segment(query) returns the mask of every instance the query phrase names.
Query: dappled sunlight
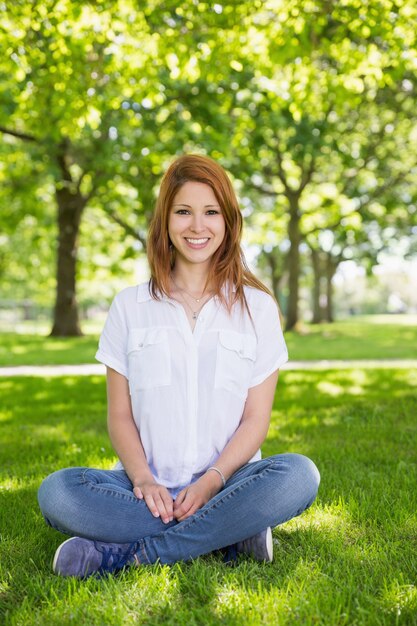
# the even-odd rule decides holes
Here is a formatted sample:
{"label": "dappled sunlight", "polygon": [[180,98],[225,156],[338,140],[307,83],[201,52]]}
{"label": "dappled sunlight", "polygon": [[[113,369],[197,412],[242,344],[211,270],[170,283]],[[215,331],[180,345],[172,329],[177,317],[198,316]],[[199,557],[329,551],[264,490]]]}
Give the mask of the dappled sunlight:
{"label": "dappled sunlight", "polygon": [[242,590],[233,585],[229,584],[218,591],[216,598],[216,604],[215,613],[220,616],[224,613],[225,609],[228,610],[237,608],[241,609],[244,608],[244,605],[250,602],[249,598],[246,594],[242,594]]}
{"label": "dappled sunlight", "polygon": [[15,379],[9,379],[3,378],[5,379],[0,379],[0,389],[2,393],[7,390],[9,391],[13,391],[15,386]]}
{"label": "dappled sunlight", "polygon": [[[55,444],[60,441],[64,441],[70,439],[71,435],[70,431],[64,424],[60,423],[52,425],[44,424],[41,425],[37,424],[35,425],[30,423],[26,424],[13,424],[12,428],[2,434],[2,440],[3,446],[10,445],[11,449],[15,446],[16,454],[16,460],[19,460],[20,455],[23,453],[24,447],[28,445],[32,447],[38,444],[46,443],[48,447],[51,443]],[[19,442],[20,450],[17,446],[17,442]]]}
{"label": "dappled sunlight", "polygon": [[64,377],[62,380],[62,385],[65,387],[73,387],[79,384],[79,378],[73,377]]}
{"label": "dappled sunlight", "polygon": [[387,583],[381,594],[381,604],[384,611],[394,615],[398,618],[402,617],[404,618],[408,613],[410,617],[417,615],[417,588],[415,584],[405,584],[399,580],[393,580]]}
{"label": "dappled sunlight", "polygon": [[0,411],[0,422],[4,423],[9,421],[13,418],[13,414],[12,410],[8,409],[10,410],[4,410]]}
{"label": "dappled sunlight", "polygon": [[321,392],[328,395],[336,396],[340,395],[344,393],[344,390],[342,386],[336,384],[329,381],[322,381],[317,384],[317,389]]}
{"label": "dappled sunlight", "polygon": [[335,536],[340,537],[342,532],[352,534],[356,531],[355,526],[350,513],[343,499],[339,498],[337,502],[323,505],[317,504],[300,516],[285,523],[284,527],[285,531],[302,530],[309,530],[322,531],[327,537]]}
{"label": "dappled sunlight", "polygon": [[[415,590],[397,575],[399,571],[408,571],[408,548],[416,534],[415,469],[417,461],[413,444],[416,431],[413,411],[417,371],[334,370],[321,372],[304,371],[284,372],[278,388],[268,437],[263,448],[264,456],[280,452],[299,452],[313,458],[323,476],[318,498],[308,512],[274,529],[274,562],[265,566],[242,557],[235,568],[226,568],[218,556],[207,556],[190,563],[166,567],[138,568],[106,580],[71,583],[48,576],[51,554],[62,538],[44,524],[36,500],[36,492],[43,478],[55,470],[70,466],[90,466],[111,470],[116,460],[106,430],[105,381],[100,377],[19,378],[0,381],[4,401],[0,415],[11,416],[2,429],[1,464],[3,475],[0,492],[5,507],[14,514],[6,519],[4,532],[10,539],[3,549],[7,564],[17,562],[18,573],[27,571],[27,558],[16,559],[16,546],[31,528],[35,538],[28,544],[32,595],[45,599],[36,607],[35,622],[60,621],[70,602],[73,622],[88,623],[87,607],[94,601],[99,605],[103,593],[112,597],[112,618],[122,620],[143,610],[150,611],[155,623],[163,623],[167,615],[194,615],[197,623],[239,623],[243,615],[249,624],[255,608],[264,623],[277,623],[276,616],[285,616],[283,623],[318,623],[323,606],[333,603],[333,615],[341,615],[351,597],[344,596],[339,580],[354,587],[390,618],[400,609],[402,617],[413,613]],[[386,572],[386,581],[398,580],[399,588],[389,586],[384,591],[381,571]],[[355,386],[363,388],[360,397],[351,392]]]}
{"label": "dappled sunlight", "polygon": [[[390,394],[405,395],[415,388],[417,381],[417,369],[390,370],[359,369],[323,370],[317,372],[309,370],[283,371],[279,382],[274,407],[281,409],[290,401],[305,404],[307,398],[310,409],[318,404],[324,406],[323,399],[326,404],[335,402],[339,403],[348,401],[352,397],[363,399],[367,396],[372,399],[381,397],[381,392],[390,390]],[[393,389],[394,380],[402,383]]]}
{"label": "dappled sunlight", "polygon": [[21,335],[14,333],[3,333],[2,338],[2,344],[0,348],[0,366],[35,365],[41,365],[93,363],[98,343],[98,336],[59,338],[37,335]]}
{"label": "dappled sunlight", "polygon": [[43,388],[45,389],[40,389],[34,392],[31,396],[32,400],[39,401],[37,402],[48,400],[48,399],[50,395],[47,389]]}
{"label": "dappled sunlight", "polygon": [[27,351],[27,347],[25,346],[20,346],[16,345],[12,347],[11,348],[11,352],[14,354],[21,355],[26,353]]}
{"label": "dappled sunlight", "polygon": [[213,613],[220,619],[224,618],[235,619],[237,624],[243,616],[249,616],[252,612],[254,604],[260,603],[268,610],[268,605],[273,605],[275,611],[284,610],[288,603],[286,589],[281,590],[277,587],[273,588],[269,586],[266,589],[259,579],[257,589],[251,589],[234,581],[230,581],[217,590],[215,597],[213,599]]}
{"label": "dappled sunlight", "polygon": [[58,340],[54,338],[54,339],[47,342],[42,346],[42,349],[47,352],[60,352],[66,349],[67,346],[65,341],[61,340]]}
{"label": "dappled sunlight", "polygon": [[[317,390],[322,393],[333,396],[339,396],[346,393],[346,389],[342,386],[328,381],[322,381],[317,384]],[[349,395],[361,395],[364,391],[364,387],[354,384],[349,386]]]}
{"label": "dappled sunlight", "polygon": [[39,482],[38,478],[34,476],[27,475],[23,477],[13,476],[6,476],[4,479],[0,480],[0,492],[16,492],[24,490],[25,491],[35,488],[37,489],[39,486]]}
{"label": "dappled sunlight", "polygon": [[302,326],[301,332],[290,331],[285,334],[291,360],[317,359],[321,360],[382,359],[417,359],[417,315],[406,316],[371,316],[367,318],[352,317],[345,320],[315,325],[306,324]]}

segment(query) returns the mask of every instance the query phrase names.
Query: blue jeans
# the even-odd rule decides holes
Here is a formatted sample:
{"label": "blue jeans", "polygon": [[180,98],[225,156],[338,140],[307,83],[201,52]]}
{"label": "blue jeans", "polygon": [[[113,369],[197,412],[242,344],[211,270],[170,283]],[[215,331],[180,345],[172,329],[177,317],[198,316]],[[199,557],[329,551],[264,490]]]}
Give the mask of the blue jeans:
{"label": "blue jeans", "polygon": [[104,470],[84,468],[69,468],[60,470],[47,477],[41,484],[38,495],[39,505],[48,524],[63,533],[111,543],[128,543],[139,542],[138,562],[149,564],[158,561],[165,564],[188,560],[249,538],[268,527],[275,527],[300,514],[311,505],[317,494],[320,478],[319,472],[313,462],[305,456],[290,453],[277,455],[244,465],[231,476],[222,490],[193,515],[181,522],[173,521],[166,524],[151,514],[145,502],[136,498],[132,490],[132,484],[124,470]]}

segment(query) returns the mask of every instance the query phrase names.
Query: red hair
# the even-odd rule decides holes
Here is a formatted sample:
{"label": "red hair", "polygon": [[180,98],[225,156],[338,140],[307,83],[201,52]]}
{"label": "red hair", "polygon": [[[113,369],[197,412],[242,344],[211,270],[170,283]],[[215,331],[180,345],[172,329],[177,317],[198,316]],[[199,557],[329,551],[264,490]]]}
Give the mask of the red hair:
{"label": "red hair", "polygon": [[[271,293],[249,270],[240,245],[243,221],[237,198],[230,180],[225,171],[217,162],[205,156],[191,154],[179,157],[170,166],[163,177],[148,235],[147,252],[151,273],[150,287],[152,296],[157,299],[163,294],[169,295],[169,278],[175,262],[175,253],[170,245],[168,230],[169,217],[174,198],[181,186],[190,181],[204,183],[211,187],[221,208],[225,223],[225,235],[221,244],[212,257],[207,281],[221,301],[229,310],[236,301],[247,307],[243,287],[246,285]],[[224,286],[233,287],[223,291]]]}

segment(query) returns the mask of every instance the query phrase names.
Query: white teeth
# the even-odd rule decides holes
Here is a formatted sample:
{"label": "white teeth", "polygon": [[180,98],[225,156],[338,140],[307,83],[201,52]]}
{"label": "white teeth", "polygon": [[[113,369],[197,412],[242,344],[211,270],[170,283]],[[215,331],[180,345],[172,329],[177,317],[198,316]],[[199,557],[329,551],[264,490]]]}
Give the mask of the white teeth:
{"label": "white teeth", "polygon": [[186,240],[190,243],[194,245],[199,245],[204,243],[208,241],[208,238],[196,239],[186,238]]}

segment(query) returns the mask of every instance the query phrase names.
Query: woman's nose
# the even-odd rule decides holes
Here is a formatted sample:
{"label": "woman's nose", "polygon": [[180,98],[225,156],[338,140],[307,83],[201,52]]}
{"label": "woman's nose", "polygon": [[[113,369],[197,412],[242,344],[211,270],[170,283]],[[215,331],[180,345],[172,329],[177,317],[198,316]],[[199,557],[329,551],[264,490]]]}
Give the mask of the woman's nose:
{"label": "woman's nose", "polygon": [[191,229],[194,232],[201,232],[205,229],[204,224],[203,216],[195,215],[194,215],[192,220]]}

